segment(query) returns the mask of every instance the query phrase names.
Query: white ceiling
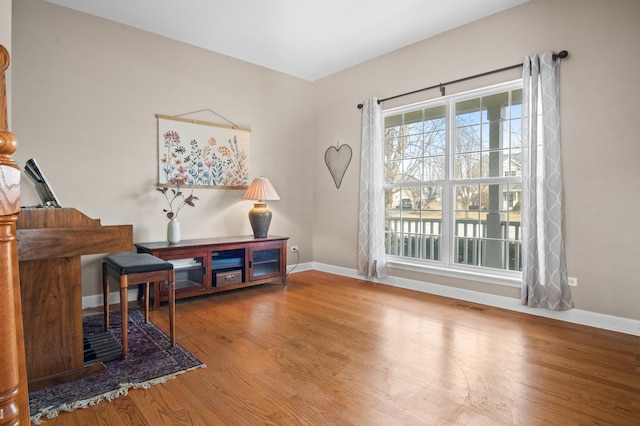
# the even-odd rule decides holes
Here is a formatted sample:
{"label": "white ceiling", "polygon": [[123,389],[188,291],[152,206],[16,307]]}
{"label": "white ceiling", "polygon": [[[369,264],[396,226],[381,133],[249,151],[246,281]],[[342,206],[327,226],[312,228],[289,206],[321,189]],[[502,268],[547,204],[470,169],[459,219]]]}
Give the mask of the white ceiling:
{"label": "white ceiling", "polygon": [[312,81],[456,27],[523,3],[529,0],[179,0],[46,0],[53,3],[177,40],[288,74]]}

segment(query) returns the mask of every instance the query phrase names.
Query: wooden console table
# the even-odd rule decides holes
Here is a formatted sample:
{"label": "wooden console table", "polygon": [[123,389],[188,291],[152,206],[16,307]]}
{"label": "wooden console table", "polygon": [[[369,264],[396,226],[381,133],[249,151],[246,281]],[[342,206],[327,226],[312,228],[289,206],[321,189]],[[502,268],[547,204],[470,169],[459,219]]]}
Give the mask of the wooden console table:
{"label": "wooden console table", "polygon": [[[148,253],[173,263],[176,273],[176,299],[197,296],[262,284],[279,280],[286,286],[286,262],[288,237],[272,236],[265,238],[255,238],[251,236],[240,236],[184,240],[178,243],[156,242],[134,244],[138,252]],[[151,309],[156,309],[162,301],[168,301],[167,286],[154,283],[153,290],[154,299]]]}

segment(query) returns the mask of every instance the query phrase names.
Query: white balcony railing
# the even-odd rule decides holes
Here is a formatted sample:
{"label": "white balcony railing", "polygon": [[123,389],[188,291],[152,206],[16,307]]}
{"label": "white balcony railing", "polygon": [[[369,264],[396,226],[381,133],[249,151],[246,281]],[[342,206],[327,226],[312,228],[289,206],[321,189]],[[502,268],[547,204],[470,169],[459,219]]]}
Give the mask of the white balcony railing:
{"label": "white balcony railing", "polygon": [[[487,220],[456,219],[456,225],[454,241],[454,263],[491,267],[514,271],[521,271],[521,229],[520,222],[499,221],[499,232],[493,231],[494,236],[489,236]],[[441,246],[442,224],[441,219],[425,218],[397,217],[385,217],[385,239],[386,253],[392,255],[431,260],[441,260]]]}

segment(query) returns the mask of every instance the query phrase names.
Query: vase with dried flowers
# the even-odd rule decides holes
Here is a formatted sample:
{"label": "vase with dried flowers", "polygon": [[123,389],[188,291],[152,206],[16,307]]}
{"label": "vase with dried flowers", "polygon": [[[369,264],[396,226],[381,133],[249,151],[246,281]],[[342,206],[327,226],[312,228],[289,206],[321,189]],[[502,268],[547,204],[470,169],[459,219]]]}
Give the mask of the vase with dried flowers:
{"label": "vase with dried flowers", "polygon": [[193,195],[193,190],[187,197],[181,190],[181,186],[186,182],[178,178],[174,178],[169,181],[176,186],[176,188],[162,187],[155,188],[164,195],[169,207],[168,209],[163,209],[169,221],[167,229],[167,239],[169,243],[178,243],[180,240],[180,225],[177,219],[179,213],[182,208],[187,205],[195,208],[195,200],[199,199]]}

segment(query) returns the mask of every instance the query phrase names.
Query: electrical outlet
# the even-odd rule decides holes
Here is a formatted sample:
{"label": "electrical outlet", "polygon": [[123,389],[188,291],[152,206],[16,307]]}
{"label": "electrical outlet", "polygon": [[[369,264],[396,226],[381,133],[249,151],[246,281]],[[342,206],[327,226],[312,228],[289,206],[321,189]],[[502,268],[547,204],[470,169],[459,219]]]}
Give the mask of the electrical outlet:
{"label": "electrical outlet", "polygon": [[291,251],[294,252],[299,252],[299,246],[295,245],[293,246],[291,246]]}
{"label": "electrical outlet", "polygon": [[577,278],[573,277],[568,277],[568,282],[569,286],[572,286],[577,287]]}

